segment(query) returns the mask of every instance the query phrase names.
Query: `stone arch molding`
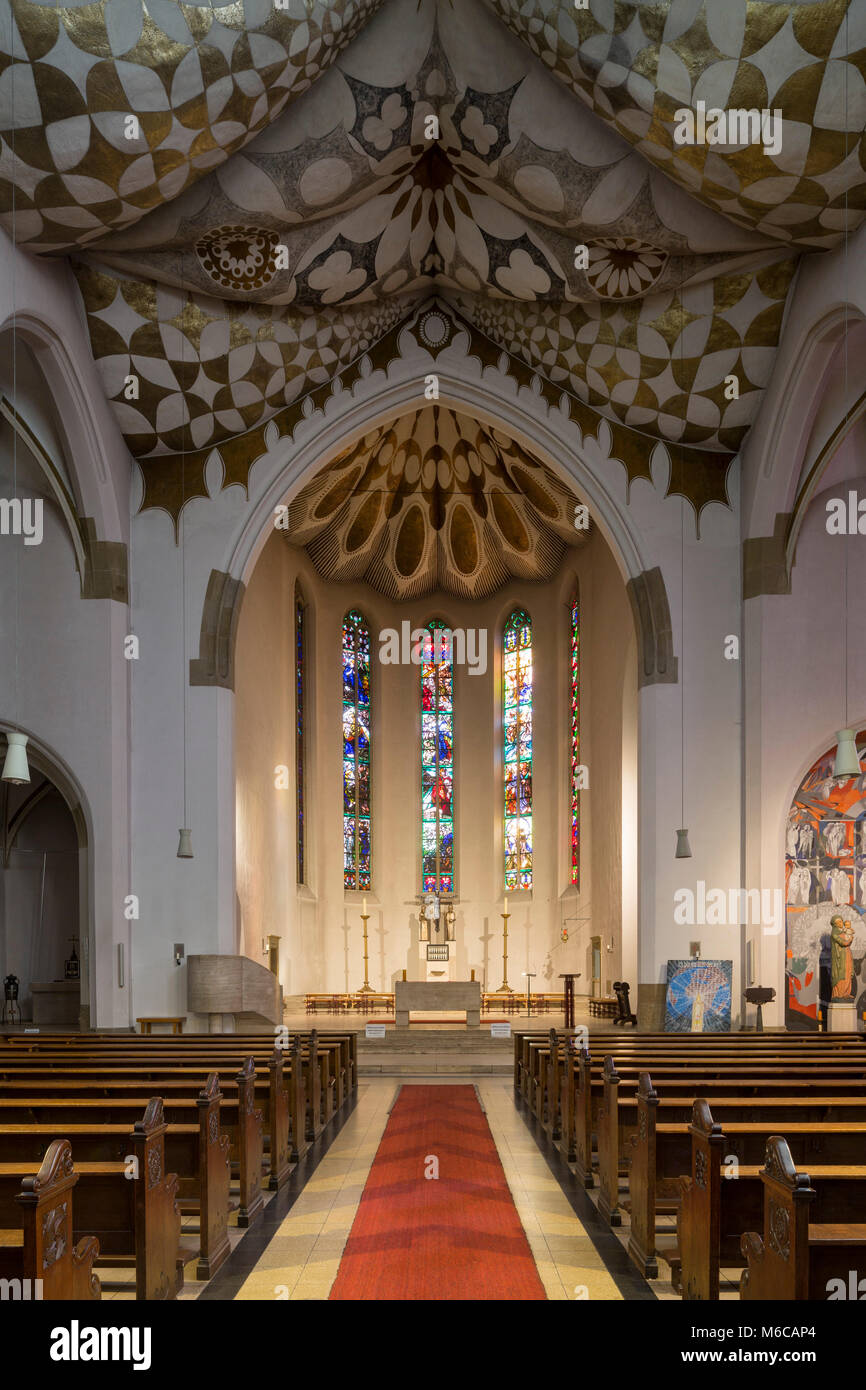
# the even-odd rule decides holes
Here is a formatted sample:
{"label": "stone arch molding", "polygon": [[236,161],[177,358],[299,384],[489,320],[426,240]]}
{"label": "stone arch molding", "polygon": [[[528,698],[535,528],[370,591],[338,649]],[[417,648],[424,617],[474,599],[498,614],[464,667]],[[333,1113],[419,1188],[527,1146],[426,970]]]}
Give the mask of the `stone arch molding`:
{"label": "stone arch molding", "polygon": [[628,505],[626,471],[610,450],[610,434],[603,422],[597,439],[583,439],[563,409],[548,405],[532,386],[519,387],[496,368],[482,366],[457,352],[452,366],[443,353],[427,368],[415,352],[409,362],[402,356],[387,373],[375,372],[359,379],[351,391],[339,390],[300,421],[290,439],[275,439],[251,466],[248,510],[225,550],[222,567],[211,571],[202,613],[199,656],[190,663],[190,684],[234,687],[234,644],[245,587],[269,535],[276,508],[294,497],[326,459],[351,446],[366,433],[418,407],[426,372],[436,370],[440,404],[461,410],[510,435],[571,486],[585,502],[610,547],[632,600],[642,657],[639,683],[676,682],[676,659],[672,656],[669,606],[660,570],[654,564]]}
{"label": "stone arch molding", "polygon": [[[106,598],[128,603],[127,551],[113,489],[109,485],[108,444],[90,406],[95,396],[60,333],[40,316],[23,311],[2,320],[0,332],[15,333],[30,350],[46,390],[55,403],[64,458],[72,490],[67,487],[56,459],[28,418],[28,412],[0,390],[0,413],[28,450],[44,477],[47,494],[55,502],[72,544],[83,599]],[[84,459],[93,466],[81,466]]]}

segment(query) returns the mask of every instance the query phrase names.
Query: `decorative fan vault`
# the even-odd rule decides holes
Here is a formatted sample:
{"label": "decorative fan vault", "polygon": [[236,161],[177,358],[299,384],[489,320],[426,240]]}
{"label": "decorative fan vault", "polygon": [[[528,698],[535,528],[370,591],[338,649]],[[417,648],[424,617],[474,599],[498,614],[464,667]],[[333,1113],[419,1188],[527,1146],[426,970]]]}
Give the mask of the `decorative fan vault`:
{"label": "decorative fan vault", "polygon": [[583,543],[590,532],[574,528],[577,500],[552,472],[504,434],[443,407],[429,405],[371,433],[321,471],[290,505],[287,532],[294,544],[304,545],[322,577],[341,582],[364,580],[392,599],[419,598],[438,588],[464,598],[485,598],[512,577],[535,581],[551,578],[568,546]]}

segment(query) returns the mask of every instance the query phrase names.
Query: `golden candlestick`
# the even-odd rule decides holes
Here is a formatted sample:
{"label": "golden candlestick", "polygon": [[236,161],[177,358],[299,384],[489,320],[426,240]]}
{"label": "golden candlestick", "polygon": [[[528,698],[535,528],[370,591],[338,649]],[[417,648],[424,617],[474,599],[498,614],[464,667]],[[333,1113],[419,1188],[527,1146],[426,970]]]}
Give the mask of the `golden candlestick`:
{"label": "golden candlestick", "polygon": [[368,973],[368,932],[367,925],[370,914],[362,913],[363,929],[364,957],[364,984],[358,991],[359,994],[375,993],[369,982]]}
{"label": "golden candlestick", "polygon": [[496,992],[509,994],[514,992],[507,982],[507,923],[511,914],[504,911],[501,915],[503,919],[503,983]]}

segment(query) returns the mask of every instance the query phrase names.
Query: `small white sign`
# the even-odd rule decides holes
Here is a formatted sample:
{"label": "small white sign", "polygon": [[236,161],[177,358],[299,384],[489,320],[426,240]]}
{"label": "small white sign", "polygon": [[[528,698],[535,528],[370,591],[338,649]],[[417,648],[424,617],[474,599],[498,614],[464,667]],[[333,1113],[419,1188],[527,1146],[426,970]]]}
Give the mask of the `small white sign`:
{"label": "small white sign", "polygon": [[40,1028],[26,1028],[22,1031],[27,1034],[36,1034],[40,1033]]}
{"label": "small white sign", "polygon": [[366,1023],[365,1034],[366,1038],[384,1039],[386,1034],[386,1029],[385,1024]]}
{"label": "small white sign", "polygon": [[492,1037],[507,1038],[511,1036],[511,1026],[510,1022],[501,1022],[490,1024],[490,1032]]}

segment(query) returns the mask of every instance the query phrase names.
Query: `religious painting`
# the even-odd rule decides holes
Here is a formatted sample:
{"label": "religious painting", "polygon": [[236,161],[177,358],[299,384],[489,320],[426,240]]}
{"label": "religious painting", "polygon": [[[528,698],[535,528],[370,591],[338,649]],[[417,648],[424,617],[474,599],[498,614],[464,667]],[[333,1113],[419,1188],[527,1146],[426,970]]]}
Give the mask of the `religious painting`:
{"label": "religious painting", "polygon": [[718,1033],[731,1031],[732,961],[692,959],[683,960],[668,960],[665,1023],[665,1032],[693,1032]]}
{"label": "religious painting", "polygon": [[[835,748],[828,749],[804,777],[791,806],[786,833],[786,976],[785,1025],[791,1030],[816,1031],[827,1026],[827,1010],[833,991],[833,949],[841,962],[844,942],[845,979],[860,1015],[866,1008],[866,781],[866,776],[839,779],[833,776]],[[858,750],[862,758],[866,742],[866,731],[857,735]]]}

